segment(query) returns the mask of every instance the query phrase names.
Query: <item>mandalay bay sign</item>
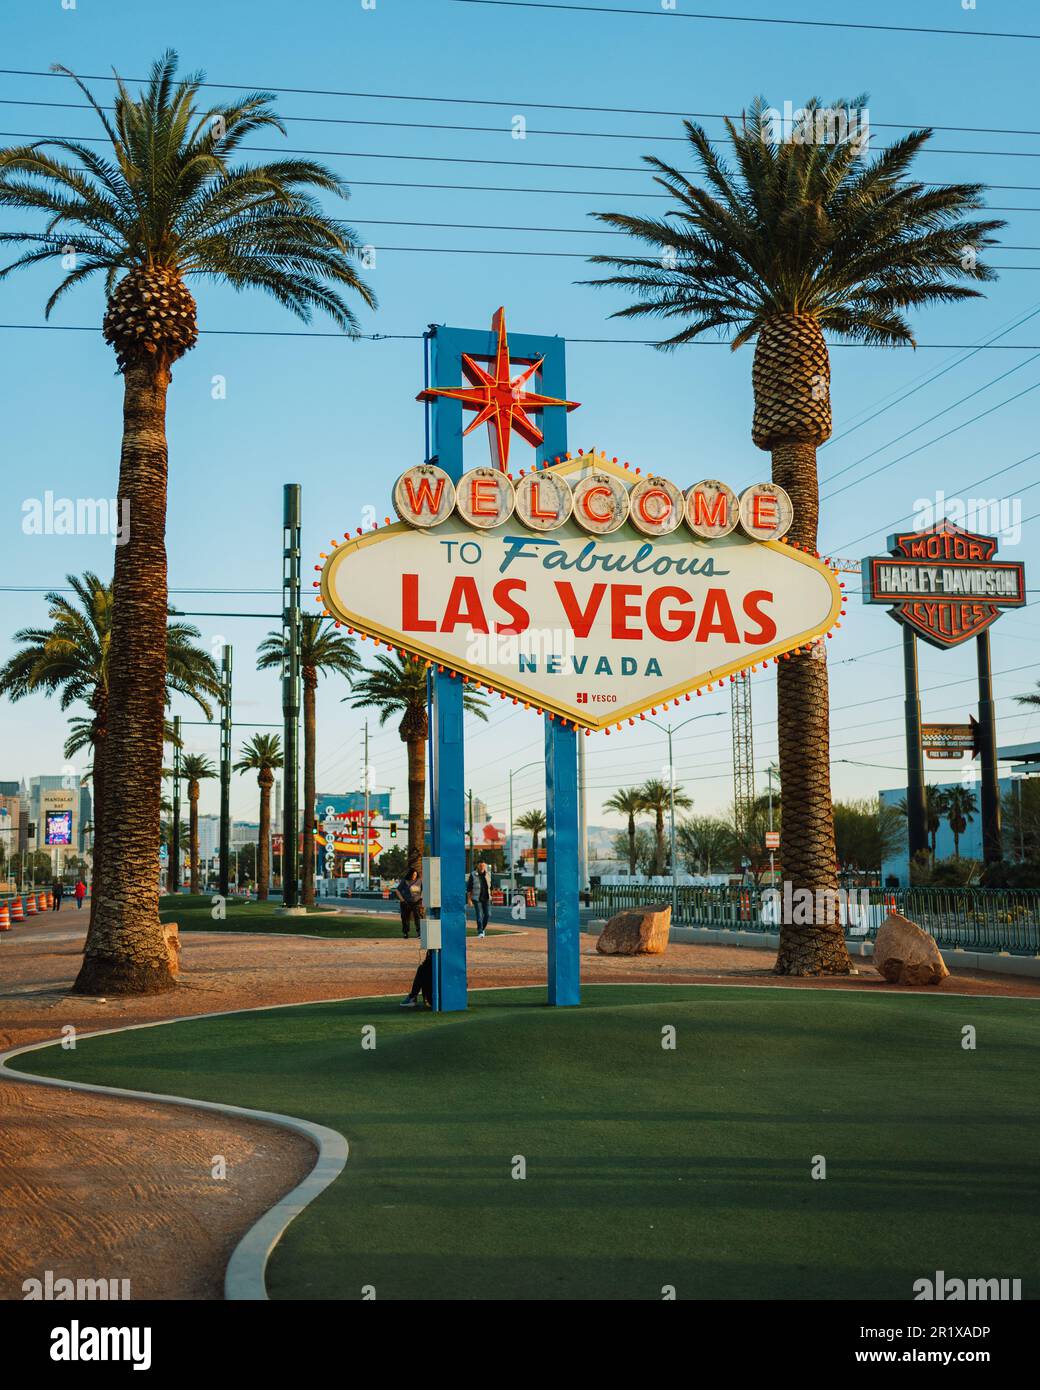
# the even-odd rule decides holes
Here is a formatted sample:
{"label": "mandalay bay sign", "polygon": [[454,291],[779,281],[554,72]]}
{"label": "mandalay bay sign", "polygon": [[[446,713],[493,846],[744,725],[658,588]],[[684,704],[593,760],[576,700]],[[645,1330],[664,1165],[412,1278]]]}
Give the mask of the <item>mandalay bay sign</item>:
{"label": "mandalay bay sign", "polygon": [[825,562],[783,540],[793,520],[790,499],[772,483],[755,484],[738,496],[721,481],[707,480],[682,490],[664,476],[646,476],[597,452],[576,455],[517,477],[492,468],[472,468],[455,484],[435,463],[411,467],[395,483],[393,500],[400,522],[345,538],[322,556],[319,602],[342,626],[586,730],[606,730],[798,649],[818,645],[837,623],[844,602],[837,576]]}

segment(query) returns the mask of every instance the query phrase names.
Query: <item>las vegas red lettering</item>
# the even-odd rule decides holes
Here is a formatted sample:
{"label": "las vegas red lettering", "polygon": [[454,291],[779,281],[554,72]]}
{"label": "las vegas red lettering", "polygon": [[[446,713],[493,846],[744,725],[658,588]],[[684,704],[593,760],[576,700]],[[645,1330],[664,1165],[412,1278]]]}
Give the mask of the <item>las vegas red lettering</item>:
{"label": "las vegas red lettering", "polygon": [[[580,597],[571,581],[559,580],[554,583],[564,625],[578,639],[588,639],[601,612],[609,625],[610,641],[705,642],[718,635],[728,644],[766,645],[776,637],[776,623],[767,610],[775,598],[770,590],[751,590],[740,597],[738,614],[734,614],[734,599],[724,587],[706,588],[699,609],[690,591],[675,584],[646,589],[640,584],[593,583],[586,594]],[[471,631],[475,633],[521,634],[529,628],[531,618],[522,600],[527,588],[526,580],[503,579],[494,584],[486,603],[474,576],[455,575],[442,614],[423,606],[418,573],[406,573],[401,575],[401,630],[406,633]]]}

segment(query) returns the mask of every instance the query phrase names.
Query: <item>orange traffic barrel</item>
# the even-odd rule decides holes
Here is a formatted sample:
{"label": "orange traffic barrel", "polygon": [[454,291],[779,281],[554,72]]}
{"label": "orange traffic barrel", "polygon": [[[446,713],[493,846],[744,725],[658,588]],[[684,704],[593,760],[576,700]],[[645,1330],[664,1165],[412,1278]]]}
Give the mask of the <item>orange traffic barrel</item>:
{"label": "orange traffic barrel", "polygon": [[41,892],[37,894],[37,908],[38,912],[43,912],[49,909],[52,905],[50,900],[52,896],[49,890],[46,892]]}
{"label": "orange traffic barrel", "polygon": [[41,907],[41,910],[49,910],[53,908],[54,902],[54,896],[52,890],[47,890],[44,896],[44,902]]}
{"label": "orange traffic barrel", "polygon": [[11,929],[10,913],[7,902],[3,901],[0,905],[0,931],[7,931]]}
{"label": "orange traffic barrel", "polygon": [[12,923],[17,922],[25,921],[25,914],[23,910],[22,900],[20,896],[15,896],[12,901],[10,908],[10,919]]}
{"label": "orange traffic barrel", "polygon": [[37,914],[37,908],[35,904],[35,896],[31,893],[25,894],[25,916],[29,917]]}

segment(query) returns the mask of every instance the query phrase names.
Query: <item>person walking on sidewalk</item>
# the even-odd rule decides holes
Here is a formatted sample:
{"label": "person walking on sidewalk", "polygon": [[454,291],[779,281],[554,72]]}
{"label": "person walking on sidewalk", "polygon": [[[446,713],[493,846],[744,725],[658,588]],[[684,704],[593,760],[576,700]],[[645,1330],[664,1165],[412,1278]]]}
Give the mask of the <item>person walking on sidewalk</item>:
{"label": "person walking on sidewalk", "polygon": [[74,889],[74,894],[77,904],[77,909],[82,909],[84,900],[87,893],[87,889],[85,884],[82,879],[78,879]]}
{"label": "person walking on sidewalk", "polygon": [[52,885],[53,909],[56,912],[60,911],[64,890],[64,885],[61,879],[56,877]]}
{"label": "person walking on sidewalk", "polygon": [[476,874],[471,873],[468,878],[466,888],[467,902],[474,907],[478,938],[485,938],[489,916],[491,889],[490,875],[486,862],[479,862]]}

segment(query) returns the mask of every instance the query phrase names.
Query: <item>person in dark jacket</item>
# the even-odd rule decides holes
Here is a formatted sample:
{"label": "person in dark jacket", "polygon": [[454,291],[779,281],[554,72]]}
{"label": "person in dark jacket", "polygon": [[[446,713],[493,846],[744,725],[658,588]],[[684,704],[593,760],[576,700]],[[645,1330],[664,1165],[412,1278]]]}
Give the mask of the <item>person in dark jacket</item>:
{"label": "person in dark jacket", "polygon": [[491,886],[490,875],[487,863],[482,862],[477,865],[477,873],[468,876],[466,888],[467,902],[474,907],[478,937],[485,937],[489,917]]}
{"label": "person in dark jacket", "polygon": [[403,938],[408,939],[410,925],[414,922],[416,938],[420,936],[420,922],[422,915],[422,883],[418,869],[413,866],[397,884],[395,891],[400,903],[400,913]]}
{"label": "person in dark jacket", "polygon": [[56,912],[60,911],[64,890],[64,885],[62,879],[56,878],[53,883],[52,887],[53,903],[53,910]]}

